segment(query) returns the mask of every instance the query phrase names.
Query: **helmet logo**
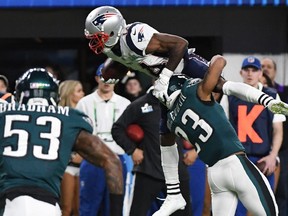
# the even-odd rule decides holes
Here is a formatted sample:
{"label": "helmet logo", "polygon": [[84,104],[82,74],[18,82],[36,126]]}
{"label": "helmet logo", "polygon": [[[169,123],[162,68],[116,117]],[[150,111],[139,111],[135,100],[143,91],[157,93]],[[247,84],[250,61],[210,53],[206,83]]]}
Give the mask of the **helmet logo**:
{"label": "helmet logo", "polygon": [[102,14],[96,17],[92,22],[92,24],[99,28],[100,27],[102,26],[105,21],[109,18],[113,16],[115,16],[118,14],[114,13],[104,13],[106,14]]}
{"label": "helmet logo", "polygon": [[139,32],[138,35],[138,42],[142,42],[144,38],[143,29],[143,27],[142,27]]}
{"label": "helmet logo", "polygon": [[45,88],[50,87],[50,84],[46,83],[30,83],[30,88],[33,89],[41,89]]}

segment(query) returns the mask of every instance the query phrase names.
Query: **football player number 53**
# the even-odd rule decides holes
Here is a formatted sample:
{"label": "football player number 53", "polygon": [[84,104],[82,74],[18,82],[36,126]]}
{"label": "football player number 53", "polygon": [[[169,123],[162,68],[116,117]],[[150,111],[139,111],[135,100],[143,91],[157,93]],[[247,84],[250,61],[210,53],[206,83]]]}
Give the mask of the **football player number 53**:
{"label": "football player number 53", "polygon": [[[181,122],[185,125],[187,124],[188,120],[192,120],[194,122],[192,125],[192,129],[195,130],[198,126],[202,128],[205,132],[204,134],[200,134],[198,138],[202,142],[204,143],[209,139],[213,132],[213,128],[205,121],[206,120],[200,119],[199,115],[192,110],[191,109],[187,109],[183,114],[181,118]],[[175,133],[181,136],[185,139],[189,141],[187,134],[178,126],[175,129]],[[201,149],[198,143],[196,142],[194,143],[192,143],[196,146],[197,152],[198,154],[201,150]]]}
{"label": "football player number 53", "polygon": [[[43,147],[39,145],[33,145],[33,155],[37,158],[47,160],[54,160],[58,158],[59,140],[61,129],[61,122],[58,118],[50,116],[41,116],[36,119],[36,125],[40,126],[45,125],[50,122],[51,126],[51,129],[49,133],[40,133],[39,135],[41,139],[45,139],[49,140],[49,148],[48,153],[43,154]],[[27,153],[28,146],[29,134],[26,130],[22,129],[16,129],[12,128],[14,122],[30,122],[30,115],[7,115],[5,119],[6,122],[4,132],[4,138],[10,137],[14,135],[18,135],[17,149],[13,150],[11,146],[7,146],[4,148],[3,155],[7,156],[16,157],[24,157]]]}

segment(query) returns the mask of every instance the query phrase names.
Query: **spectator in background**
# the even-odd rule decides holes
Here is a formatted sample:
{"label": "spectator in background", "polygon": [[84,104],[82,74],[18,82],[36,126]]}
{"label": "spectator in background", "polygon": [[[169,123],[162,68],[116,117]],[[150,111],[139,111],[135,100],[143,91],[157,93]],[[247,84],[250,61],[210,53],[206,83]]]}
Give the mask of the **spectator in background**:
{"label": "spectator in background", "polygon": [[124,95],[122,95],[131,101],[131,102],[138,98],[139,97],[143,95],[141,83],[139,79],[135,76],[128,78],[125,84]]}
{"label": "spectator in background", "polygon": [[[126,161],[128,160],[123,149],[113,140],[111,133],[112,125],[119,117],[130,103],[128,99],[118,95],[114,91],[114,84],[105,84],[101,79],[101,71],[103,67],[103,64],[98,67],[95,75],[95,79],[98,84],[98,88],[90,94],[82,98],[75,107],[88,115],[93,124],[93,134],[99,136],[102,140],[113,152],[117,154],[122,162],[124,183],[126,178],[127,172]],[[86,160],[83,160],[80,166],[80,216],[94,216],[99,214],[102,216],[110,216],[109,207],[109,195],[104,171],[102,168],[96,167]]]}
{"label": "spectator in background", "polygon": [[[277,165],[277,156],[282,143],[283,131],[283,124],[282,122],[286,120],[285,116],[278,114],[274,114],[263,106],[244,101],[233,96],[224,96],[222,98],[221,103],[230,121],[237,133],[239,139],[245,148],[245,151],[248,157],[266,176],[272,189],[274,189],[275,180],[273,175]],[[252,86],[277,99],[280,97],[273,89],[264,87],[259,81],[259,80],[262,75],[261,65],[260,60],[252,56],[249,56],[243,60],[242,66],[240,72],[244,83]],[[247,214],[247,212],[242,203],[239,202],[236,213],[236,216],[243,216]]]}
{"label": "spectator in background", "polygon": [[[166,194],[166,189],[165,180],[161,164],[161,158],[159,134],[161,112],[159,100],[153,96],[151,90],[150,92],[142,96],[135,100],[130,104],[119,118],[113,125],[112,131],[112,135],[115,141],[121,145],[125,152],[132,156],[134,164],[133,172],[135,173],[135,181],[131,207],[129,216],[150,216],[156,209],[151,212],[150,210],[153,202],[160,193]],[[180,185],[182,193],[187,203],[190,203],[189,182],[189,176],[184,162],[179,162]],[[130,124],[137,124],[143,129],[144,133],[143,139],[139,141],[132,140],[125,131]],[[179,215],[187,216],[192,215],[191,209],[191,205],[186,205],[185,210],[179,210],[172,214],[174,216]],[[182,153],[183,149],[181,144],[177,146],[181,161],[185,160],[187,164],[194,160],[189,157],[187,152],[184,158]],[[158,208],[162,205],[160,204]]]}
{"label": "spectator in background", "polygon": [[61,82],[62,80],[63,82],[63,75],[62,70],[60,66],[55,64],[48,64],[45,68],[46,70],[52,74],[55,78]]}
{"label": "spectator in background", "polygon": [[[287,216],[288,214],[288,123],[286,120],[283,124],[283,140],[282,145],[279,152],[280,164],[280,174],[278,183],[275,196],[276,196],[276,200],[279,208],[279,215],[282,216]],[[269,58],[263,58],[261,61],[261,65],[263,72],[263,74],[267,74],[270,78],[272,82],[272,86],[271,87],[275,88],[281,99],[283,101],[287,103],[288,101],[288,86],[281,85],[275,81],[276,76],[277,72],[277,67],[276,63],[273,59]]]}
{"label": "spectator in background", "polygon": [[6,76],[2,75],[0,75],[0,101],[5,101],[9,103],[14,101],[14,97],[11,93],[7,92],[9,87],[9,82]]}
{"label": "spectator in background", "polygon": [[[263,73],[259,80],[263,85],[265,87],[269,88],[273,88],[273,85],[271,80],[269,76],[265,73]],[[279,157],[277,157],[278,161],[277,166],[274,172],[275,179],[274,188],[274,193],[276,192],[279,180],[280,172],[280,161]],[[282,144],[281,146],[283,145],[283,141],[282,140]],[[284,124],[284,123],[287,121],[283,122],[283,126]]]}
{"label": "spectator in background", "polygon": [[[61,182],[61,203],[62,216],[79,216],[79,176],[80,164],[82,160],[81,156],[74,151],[71,156],[71,159],[66,169]],[[84,97],[84,93],[82,85],[80,81],[74,80],[66,80],[60,84],[59,89],[59,94],[60,100],[58,105],[63,106],[67,106],[73,108],[75,108],[79,100]]]}
{"label": "spectator in background", "polygon": [[9,82],[6,76],[2,75],[0,75],[0,92],[2,93],[6,93],[8,89],[9,83]]}
{"label": "spectator in background", "polygon": [[272,81],[268,75],[266,74],[268,73],[264,73],[263,72],[262,77],[260,77],[259,81],[264,85],[262,86],[267,87],[274,88],[273,85]]}

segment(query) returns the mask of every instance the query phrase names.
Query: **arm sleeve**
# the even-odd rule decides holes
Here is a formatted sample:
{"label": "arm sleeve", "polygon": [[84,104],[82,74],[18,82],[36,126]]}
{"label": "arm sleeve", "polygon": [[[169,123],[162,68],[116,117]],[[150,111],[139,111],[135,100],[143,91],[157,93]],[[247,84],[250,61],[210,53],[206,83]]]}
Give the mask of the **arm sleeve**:
{"label": "arm sleeve", "polygon": [[271,102],[273,99],[274,98],[270,96],[261,91],[256,88],[244,83],[228,81],[226,82],[225,82],[222,89],[224,94],[229,95],[227,96],[232,95],[241,99],[242,100],[249,102],[260,104],[266,107],[268,106],[269,102]]}

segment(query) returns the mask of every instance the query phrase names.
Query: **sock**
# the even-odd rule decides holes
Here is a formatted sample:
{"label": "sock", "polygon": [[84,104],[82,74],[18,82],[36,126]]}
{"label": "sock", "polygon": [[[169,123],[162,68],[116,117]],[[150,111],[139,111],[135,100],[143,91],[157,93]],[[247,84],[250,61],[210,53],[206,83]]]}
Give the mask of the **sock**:
{"label": "sock", "polygon": [[167,195],[173,195],[180,194],[180,186],[178,170],[179,156],[177,146],[177,144],[175,144],[171,146],[160,146],[161,152],[161,158],[164,175],[167,188]]}
{"label": "sock", "polygon": [[229,95],[227,96],[232,95],[241,99],[242,100],[263,105],[263,106],[267,107],[268,105],[274,98],[268,95],[261,91],[256,88],[244,83],[234,82],[230,81],[226,81],[228,82],[225,82],[222,89],[224,94]]}

